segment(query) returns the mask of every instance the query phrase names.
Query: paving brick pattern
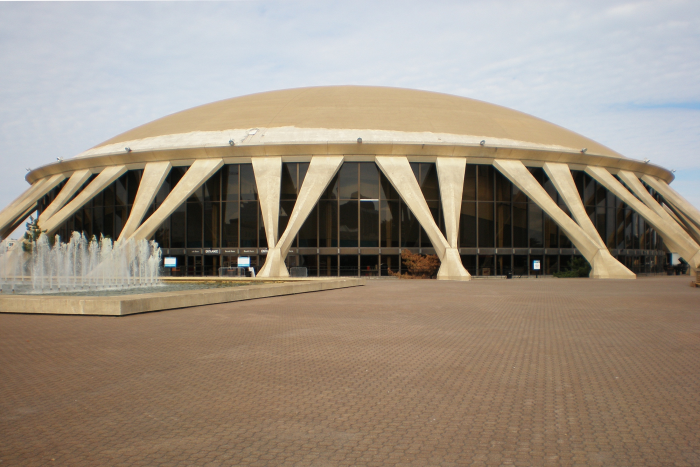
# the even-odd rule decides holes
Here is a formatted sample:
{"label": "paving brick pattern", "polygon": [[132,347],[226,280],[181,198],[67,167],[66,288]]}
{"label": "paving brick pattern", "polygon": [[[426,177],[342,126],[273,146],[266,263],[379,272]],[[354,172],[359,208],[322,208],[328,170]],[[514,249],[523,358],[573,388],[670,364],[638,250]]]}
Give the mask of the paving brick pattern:
{"label": "paving brick pattern", "polygon": [[598,281],[583,279],[477,280],[466,283],[402,280],[370,281],[366,287],[120,317],[0,315],[0,465],[132,466],[181,465],[273,465],[346,466],[354,465],[683,466],[700,465],[700,289],[689,287],[688,277],[661,277],[626,281]]}

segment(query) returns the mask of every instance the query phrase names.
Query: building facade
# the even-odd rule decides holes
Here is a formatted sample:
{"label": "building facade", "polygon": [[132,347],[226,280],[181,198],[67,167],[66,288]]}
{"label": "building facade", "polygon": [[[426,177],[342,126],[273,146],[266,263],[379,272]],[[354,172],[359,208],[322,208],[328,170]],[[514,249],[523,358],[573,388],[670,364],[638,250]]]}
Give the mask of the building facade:
{"label": "building facade", "polygon": [[[565,268],[574,256],[584,256],[593,267],[592,278],[635,278],[635,274],[663,272],[668,251],[680,253],[696,269],[700,264],[700,213],[670,188],[672,173],[660,167],[628,159],[586,138],[530,116],[482,102],[440,94],[388,88],[332,87],[270,92],[218,102],[169,116],[125,133],[74,158],[34,170],[27,176],[33,187],[0,214],[0,226],[5,232],[38,210],[40,227],[65,239],[74,231],[114,238],[153,238],[167,256],[177,257],[177,267],[167,269],[173,275],[216,275],[219,268],[235,265],[239,256],[251,257],[251,265],[267,277],[285,276],[289,267],[305,266],[310,276],[383,275],[401,271],[401,250],[437,255],[442,262],[438,278],[468,280],[471,276],[551,274]],[[537,260],[541,270],[532,269]]]}

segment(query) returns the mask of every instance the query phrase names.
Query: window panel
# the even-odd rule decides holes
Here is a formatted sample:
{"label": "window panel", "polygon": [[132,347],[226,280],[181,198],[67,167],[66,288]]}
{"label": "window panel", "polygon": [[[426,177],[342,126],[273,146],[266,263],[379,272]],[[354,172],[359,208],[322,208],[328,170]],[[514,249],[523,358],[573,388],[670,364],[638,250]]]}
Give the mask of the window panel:
{"label": "window panel", "polygon": [[258,199],[257,194],[257,187],[252,164],[239,164],[240,178],[240,194],[241,200],[249,201]]}
{"label": "window panel", "polygon": [[399,201],[381,201],[381,247],[399,247]]}
{"label": "window panel", "polygon": [[360,175],[360,199],[368,199],[375,200],[379,199],[379,170],[374,162],[359,163]]}
{"label": "window panel", "polygon": [[460,214],[459,237],[459,246],[462,248],[476,248],[476,202],[463,202]]}
{"label": "window panel", "polygon": [[318,247],[317,234],[317,220],[318,206],[315,206],[303,224],[299,231],[298,239],[299,243],[299,247]]}
{"label": "window panel", "polygon": [[339,204],[339,227],[340,247],[358,247],[358,227],[358,201],[352,200],[342,200]]}
{"label": "window panel", "polygon": [[321,200],[318,204],[319,208],[319,247],[338,247],[338,206],[336,201]]}
{"label": "window panel", "polygon": [[[360,201],[360,247],[379,247],[379,232],[380,228],[379,223],[379,201]],[[378,185],[378,177],[377,179],[377,187]]]}
{"label": "window panel", "polygon": [[477,207],[478,211],[478,246],[482,248],[494,248],[494,235],[495,231],[494,218],[494,203],[486,202],[479,202]]}
{"label": "window panel", "polygon": [[539,248],[543,247],[543,212],[535,203],[531,202],[528,205],[528,221],[529,245],[530,248]]}
{"label": "window panel", "polygon": [[219,238],[220,226],[220,203],[204,203],[204,248],[215,248],[220,246]]}
{"label": "window panel", "polygon": [[342,165],[342,166],[339,172],[339,193],[340,199],[358,199],[359,190],[358,183],[358,179],[359,163],[347,162]]}
{"label": "window panel", "polygon": [[224,165],[222,169],[222,201],[238,201],[239,197],[239,182],[238,178],[239,174],[239,165],[235,164]]}
{"label": "window panel", "polygon": [[203,207],[201,202],[186,202],[187,216],[187,248],[202,248],[203,224]]}
{"label": "window panel", "polygon": [[227,202],[223,204],[222,242],[222,247],[235,248],[239,246],[238,239],[239,235],[238,231],[239,225],[239,202]]}
{"label": "window panel", "polygon": [[405,247],[414,248],[419,246],[419,230],[420,226],[418,221],[408,207],[404,202],[400,202],[401,242],[401,247]]}
{"label": "window panel", "polygon": [[462,197],[463,201],[476,201],[476,175],[477,165],[467,164],[465,172],[465,177],[464,181]]}
{"label": "window panel", "polygon": [[248,247],[249,248],[257,246],[258,228],[257,224],[258,216],[258,203],[254,201],[240,202],[240,246],[244,248]]}

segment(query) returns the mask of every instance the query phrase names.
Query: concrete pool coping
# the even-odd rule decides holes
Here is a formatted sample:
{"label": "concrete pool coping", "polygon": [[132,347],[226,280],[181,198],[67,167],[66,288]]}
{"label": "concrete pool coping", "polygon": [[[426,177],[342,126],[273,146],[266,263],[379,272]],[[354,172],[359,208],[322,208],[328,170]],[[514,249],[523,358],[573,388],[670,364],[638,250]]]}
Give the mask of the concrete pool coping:
{"label": "concrete pool coping", "polygon": [[[0,296],[0,313],[47,314],[118,316],[157,311],[239,301],[337,289],[364,285],[365,279],[355,278],[326,279],[322,278],[289,280],[286,278],[279,282],[273,279],[227,279],[225,281],[264,282],[260,284],[227,288],[209,288],[193,290],[110,296],[64,296],[16,295]],[[212,277],[188,281],[184,279],[173,280],[169,278],[164,282],[221,282],[221,278]]]}

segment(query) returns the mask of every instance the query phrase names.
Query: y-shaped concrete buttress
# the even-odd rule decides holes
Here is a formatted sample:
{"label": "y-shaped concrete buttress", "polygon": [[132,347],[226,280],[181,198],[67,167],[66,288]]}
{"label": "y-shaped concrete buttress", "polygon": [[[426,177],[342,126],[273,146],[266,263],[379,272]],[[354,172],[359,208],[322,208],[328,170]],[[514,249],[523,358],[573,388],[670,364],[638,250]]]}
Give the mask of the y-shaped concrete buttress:
{"label": "y-shaped concrete buttress", "polygon": [[635,275],[615,259],[599,242],[595,241],[575,222],[564,212],[559,207],[524,165],[518,160],[495,160],[493,165],[555,221],[590,264],[592,269],[589,277],[605,279],[635,279]]}
{"label": "y-shaped concrete buttress", "polygon": [[[700,252],[700,248],[691,235],[656,201],[638,179],[636,175],[628,171],[620,170],[617,175],[620,179],[639,199],[659,217],[661,218],[668,230],[673,231],[674,235],[671,242],[679,249],[679,253],[683,254],[684,259],[687,255],[691,257]],[[690,250],[684,251],[690,246]]]}
{"label": "y-shaped concrete buttress", "polygon": [[[343,156],[314,156],[311,160],[308,170],[291,214],[286,228],[278,242],[269,248],[265,263],[258,274],[258,277],[285,277],[289,275],[284,262],[290,247],[297,233],[313,209],[322,194],[341,166],[343,161]],[[256,171],[256,184],[259,177]],[[258,184],[258,192],[260,192],[260,184]],[[279,194],[277,204],[279,207]]]}
{"label": "y-shaped concrete buttress", "polygon": [[461,263],[461,259],[456,248],[452,248],[442,234],[434,220],[406,156],[376,156],[376,163],[395,188],[421,225],[428,236],[441,262],[438,278],[440,280],[469,280],[470,276]]}
{"label": "y-shaped concrete buttress", "polygon": [[217,170],[223,166],[223,159],[197,159],[190,167],[163,202],[156,210],[129,238],[139,239],[149,239],[166,219],[198,188],[212,176]]}
{"label": "y-shaped concrete buttress", "polygon": [[141,178],[136,196],[127,221],[120,234],[118,240],[127,239],[135,232],[141,223],[145,214],[152,203],[163,182],[169,173],[172,166],[170,162],[167,161],[147,163],[145,167]]}
{"label": "y-shaped concrete buttress", "polygon": [[437,278],[456,280],[470,280],[470,275],[462,265],[457,243],[460,213],[461,213],[462,197],[466,164],[466,158],[437,157],[436,164],[440,187],[440,193],[447,237],[446,239],[449,246],[445,254],[452,259],[446,261],[445,267],[441,267]]}
{"label": "y-shaped concrete buttress", "polygon": [[66,178],[65,174],[56,174],[39,180],[32,185],[9,205],[5,209],[0,212],[0,240],[11,234],[20,223],[34,211],[37,201]]}
{"label": "y-shaped concrete buttress", "polygon": [[574,219],[589,237],[598,244],[599,248],[607,248],[589,217],[581,200],[572,175],[568,165],[560,163],[549,163],[544,163],[544,169],[557,191],[563,198]]}
{"label": "y-shaped concrete buttress", "polygon": [[71,201],[50,218],[41,225],[42,230],[46,230],[48,235],[53,235],[63,222],[64,222],[79,209],[93,198],[98,193],[126,172],[126,166],[122,165],[120,166],[111,166],[106,168]]}
{"label": "y-shaped concrete buttress", "polygon": [[665,200],[673,205],[673,207],[682,212],[687,217],[694,222],[699,229],[700,227],[700,211],[686,200],[665,182],[648,175],[643,175],[642,180],[663,196]]}
{"label": "y-shaped concrete buttress", "polygon": [[281,157],[252,157],[252,163],[260,206],[268,245],[268,251],[276,245],[278,236],[278,227],[282,170],[282,161]]}
{"label": "y-shaped concrete buttress", "polygon": [[40,228],[42,227],[44,222],[48,220],[66,204],[70,199],[82,186],[90,177],[93,173],[88,169],[83,169],[74,172],[56,197],[52,202],[41,214],[38,219]]}
{"label": "y-shaped concrete buttress", "polygon": [[693,268],[697,269],[700,265],[700,249],[696,243],[678,225],[675,221],[667,222],[655,212],[640,201],[604,168],[588,166],[584,171],[587,173],[628,205],[648,222],[652,225],[655,230],[661,235],[665,242],[683,256]]}

